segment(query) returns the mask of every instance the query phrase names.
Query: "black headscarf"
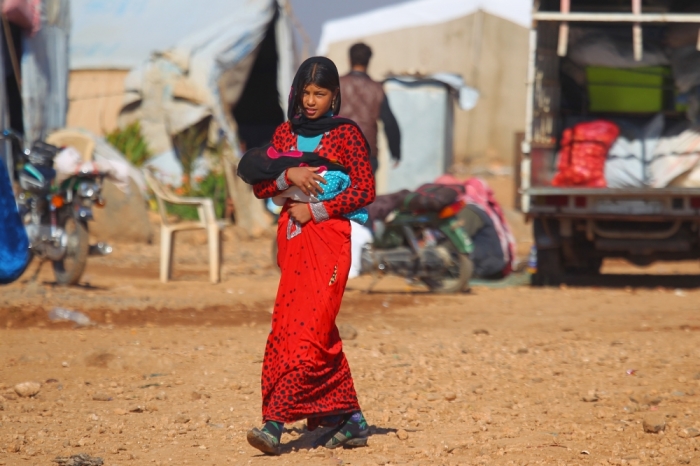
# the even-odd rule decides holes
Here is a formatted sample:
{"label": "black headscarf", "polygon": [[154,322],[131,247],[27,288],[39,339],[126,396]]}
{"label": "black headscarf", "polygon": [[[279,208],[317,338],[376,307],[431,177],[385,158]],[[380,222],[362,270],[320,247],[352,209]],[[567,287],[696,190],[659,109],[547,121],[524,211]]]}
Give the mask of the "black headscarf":
{"label": "black headscarf", "polygon": [[298,69],[293,81],[289,97],[287,115],[292,127],[293,132],[306,137],[314,137],[329,131],[344,124],[350,124],[361,130],[355,122],[349,119],[337,116],[340,111],[341,105],[341,94],[339,87],[332,110],[334,116],[328,116],[324,115],[316,119],[309,119],[302,113],[298,113],[297,102],[297,94],[303,91],[302,84],[308,84],[300,82],[304,77],[306,69],[314,64],[320,64],[331,70],[335,75],[337,83],[339,80],[339,75],[336,66],[333,61],[325,57],[311,57],[304,61]]}
{"label": "black headscarf", "polygon": [[325,158],[314,152],[307,152],[291,151],[284,153],[277,152],[272,145],[268,145],[261,148],[254,148],[247,151],[240,160],[237,169],[237,175],[245,182],[252,185],[262,181],[275,179],[290,168],[302,166],[313,167],[324,167],[329,171],[340,171],[347,174],[348,170],[344,166]]}

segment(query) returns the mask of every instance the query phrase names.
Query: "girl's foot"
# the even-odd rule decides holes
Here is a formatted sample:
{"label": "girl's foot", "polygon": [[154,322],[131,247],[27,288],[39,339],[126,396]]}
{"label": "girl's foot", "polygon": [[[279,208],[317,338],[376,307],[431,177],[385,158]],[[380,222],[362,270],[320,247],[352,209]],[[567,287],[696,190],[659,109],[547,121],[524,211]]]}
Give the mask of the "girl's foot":
{"label": "girl's foot", "polygon": [[369,431],[366,421],[362,413],[358,411],[352,414],[335,432],[324,444],[325,448],[334,449],[340,447],[362,447],[367,446]]}
{"label": "girl's foot", "polygon": [[250,445],[266,454],[273,455],[280,455],[281,449],[280,442],[283,426],[283,424],[273,421],[267,421],[262,429],[254,428],[248,431],[247,436],[247,440]]}

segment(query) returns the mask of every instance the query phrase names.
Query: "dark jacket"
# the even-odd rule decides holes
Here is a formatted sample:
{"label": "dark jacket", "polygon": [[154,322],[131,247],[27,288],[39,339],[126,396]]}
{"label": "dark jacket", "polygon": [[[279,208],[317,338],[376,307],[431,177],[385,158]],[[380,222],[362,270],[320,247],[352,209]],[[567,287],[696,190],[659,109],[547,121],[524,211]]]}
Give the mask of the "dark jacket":
{"label": "dark jacket", "polygon": [[376,158],[378,153],[377,148],[378,120],[382,119],[392,158],[397,161],[401,159],[400,132],[397,121],[390,108],[381,84],[372,80],[365,72],[353,71],[340,78],[342,101],[340,116],[351,119],[358,124],[370,144],[371,151],[370,156]]}

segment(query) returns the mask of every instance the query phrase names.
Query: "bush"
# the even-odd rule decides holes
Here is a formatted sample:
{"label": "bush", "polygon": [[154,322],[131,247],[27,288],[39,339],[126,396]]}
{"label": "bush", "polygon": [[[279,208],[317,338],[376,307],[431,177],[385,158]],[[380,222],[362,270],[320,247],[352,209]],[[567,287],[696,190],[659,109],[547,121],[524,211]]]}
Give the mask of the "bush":
{"label": "bush", "polygon": [[[223,173],[210,172],[203,178],[195,181],[192,188],[188,189],[184,185],[176,191],[177,195],[188,197],[202,197],[211,198],[214,202],[215,213],[217,218],[223,218],[226,207],[226,180]],[[198,219],[198,215],[196,207],[187,205],[181,205],[167,204],[168,213],[175,215],[184,220],[194,220]]]}
{"label": "bush", "polygon": [[123,129],[118,128],[106,135],[107,141],[122,153],[135,167],[141,167],[152,155],[146,141],[141,132],[140,122],[136,121]]}

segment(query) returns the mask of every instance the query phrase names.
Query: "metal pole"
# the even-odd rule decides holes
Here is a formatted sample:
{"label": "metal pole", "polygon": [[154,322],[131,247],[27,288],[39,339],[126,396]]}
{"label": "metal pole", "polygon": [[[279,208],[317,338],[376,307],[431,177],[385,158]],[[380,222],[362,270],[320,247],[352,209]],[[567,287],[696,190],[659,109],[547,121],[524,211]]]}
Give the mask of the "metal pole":
{"label": "metal pole", "polygon": [[[534,90],[536,70],[537,32],[536,26],[530,30],[529,41],[529,49],[528,70],[526,86],[526,118],[525,137],[521,147],[524,156],[521,163],[521,176],[520,187],[523,192],[530,188],[531,184],[530,176],[531,168],[531,149],[533,134],[534,96]],[[528,213],[530,209],[530,196],[523,193],[521,208],[523,213]]]}
{"label": "metal pole", "polygon": [[[635,22],[633,26],[633,47],[634,57],[635,61],[641,61],[643,52],[642,34],[642,30],[640,22]],[[632,13],[636,16],[642,14],[641,7],[641,0],[632,0]]]}
{"label": "metal pole", "polygon": [[575,12],[571,13],[553,12],[534,12],[531,18],[535,21],[558,21],[581,22],[609,22],[670,23],[700,23],[700,14],[678,14],[656,13],[646,13],[637,15],[630,13],[593,13]]}
{"label": "metal pole", "polygon": [[[569,23],[565,21],[560,24],[559,29],[558,47],[557,52],[558,56],[562,57],[566,56],[568,47],[569,27]],[[570,13],[570,0],[560,0],[560,8],[561,12],[566,14]]]}

